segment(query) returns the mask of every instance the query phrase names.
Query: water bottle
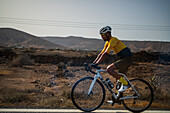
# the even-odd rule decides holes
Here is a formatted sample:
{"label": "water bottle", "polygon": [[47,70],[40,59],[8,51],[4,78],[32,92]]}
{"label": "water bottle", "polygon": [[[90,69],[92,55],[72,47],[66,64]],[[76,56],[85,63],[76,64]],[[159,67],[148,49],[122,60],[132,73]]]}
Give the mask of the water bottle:
{"label": "water bottle", "polygon": [[116,86],[116,89],[119,90],[122,84],[118,79]]}
{"label": "water bottle", "polygon": [[107,79],[106,77],[106,81],[111,89],[115,88],[114,87],[114,86],[108,77]]}

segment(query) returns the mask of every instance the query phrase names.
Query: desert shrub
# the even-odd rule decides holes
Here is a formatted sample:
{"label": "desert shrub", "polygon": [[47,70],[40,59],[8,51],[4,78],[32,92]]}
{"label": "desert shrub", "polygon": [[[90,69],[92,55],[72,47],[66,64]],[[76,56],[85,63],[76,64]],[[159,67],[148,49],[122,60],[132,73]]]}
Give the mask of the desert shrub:
{"label": "desert shrub", "polygon": [[168,92],[163,91],[162,88],[158,88],[154,93],[154,101],[157,102],[166,102],[170,101],[170,94],[168,94]]}
{"label": "desert shrub", "polygon": [[149,81],[153,88],[154,92],[154,100],[157,101],[166,101],[170,100],[170,96],[168,92],[165,91],[165,89],[162,89],[162,86],[164,83],[165,82],[168,80],[159,76],[154,75],[153,78],[152,77]]}
{"label": "desert shrub", "polygon": [[0,46],[0,57],[4,57],[9,58],[16,56],[16,52],[15,54],[11,48],[3,47],[5,48],[2,48]]}
{"label": "desert shrub", "polygon": [[39,94],[44,92],[42,90],[37,88],[38,89],[28,89],[24,91],[27,93],[39,93]]}
{"label": "desert shrub", "polygon": [[30,58],[28,55],[22,55],[20,56],[19,56],[15,59],[14,59],[10,65],[10,66],[15,67],[22,67],[24,65],[33,65],[34,63],[35,62],[31,59]]}
{"label": "desert shrub", "polygon": [[154,75],[149,81],[152,86],[154,90],[155,91],[160,88],[163,84],[163,83],[167,81],[167,79],[163,78],[160,76],[158,76]]}
{"label": "desert shrub", "polygon": [[59,62],[57,66],[58,67],[56,73],[55,77],[63,78],[65,76],[65,72],[66,66],[63,62]]}
{"label": "desert shrub", "polygon": [[29,98],[27,94],[22,91],[19,91],[15,89],[2,88],[1,90],[0,88],[0,99],[2,103],[16,103],[23,102],[29,100]]}
{"label": "desert shrub", "polygon": [[58,71],[63,70],[67,67],[66,66],[63,62],[59,62],[58,65]]}
{"label": "desert shrub", "polygon": [[70,95],[71,90],[69,88],[65,88],[63,92],[62,91],[62,96],[68,99],[71,99],[71,93]]}
{"label": "desert shrub", "polygon": [[40,107],[60,107],[61,105],[61,100],[59,98],[55,97],[46,97],[48,98],[44,98],[39,101],[36,102],[36,105]]}

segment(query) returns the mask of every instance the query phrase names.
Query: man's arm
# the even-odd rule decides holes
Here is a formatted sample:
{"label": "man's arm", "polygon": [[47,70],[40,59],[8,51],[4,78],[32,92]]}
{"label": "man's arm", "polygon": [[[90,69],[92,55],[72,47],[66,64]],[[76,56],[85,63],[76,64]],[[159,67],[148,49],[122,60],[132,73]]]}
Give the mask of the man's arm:
{"label": "man's arm", "polygon": [[[96,58],[97,59],[96,62],[93,63],[100,64],[102,61],[104,61],[105,58],[108,56],[108,53],[104,52],[103,54],[99,54],[98,57]],[[100,55],[100,56],[99,55]],[[98,59],[97,58],[98,58]]]}
{"label": "man's arm", "polygon": [[93,63],[96,64],[96,63],[99,59],[101,57],[102,53],[100,53],[94,61]]}
{"label": "man's arm", "polygon": [[[98,64],[101,63],[105,58],[107,55],[106,54],[108,54],[106,53],[106,49],[108,49],[108,42],[105,43],[103,50],[101,52],[94,61],[93,63],[95,63],[95,64],[97,63]],[[102,60],[100,61],[100,60]],[[103,57],[103,58],[102,57]],[[102,58],[102,59],[101,58]]]}

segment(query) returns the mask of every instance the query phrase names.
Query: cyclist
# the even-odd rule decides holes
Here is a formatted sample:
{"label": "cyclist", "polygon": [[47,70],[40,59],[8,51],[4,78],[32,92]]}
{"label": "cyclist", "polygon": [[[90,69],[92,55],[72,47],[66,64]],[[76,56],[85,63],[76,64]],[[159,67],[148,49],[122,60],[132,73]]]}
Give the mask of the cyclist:
{"label": "cyclist", "polygon": [[107,70],[108,73],[114,77],[115,77],[117,82],[121,82],[122,84],[118,92],[124,92],[128,87],[128,82],[124,79],[122,75],[118,74],[115,70],[118,70],[119,74],[120,73],[126,74],[128,70],[128,67],[133,63],[133,59],[132,54],[129,48],[121,41],[115,37],[112,37],[111,33],[111,29],[112,30],[110,26],[107,26],[100,29],[100,33],[103,40],[106,41],[105,45],[102,51],[101,52],[94,61],[93,64],[99,64],[107,57],[111,50],[112,50],[116,53],[119,58],[116,62],[109,65],[106,70]]}

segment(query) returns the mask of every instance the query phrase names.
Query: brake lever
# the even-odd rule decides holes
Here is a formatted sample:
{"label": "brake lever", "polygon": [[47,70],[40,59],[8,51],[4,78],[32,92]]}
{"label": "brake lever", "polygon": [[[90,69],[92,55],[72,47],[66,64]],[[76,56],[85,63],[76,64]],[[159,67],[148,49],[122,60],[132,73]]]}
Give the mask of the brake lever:
{"label": "brake lever", "polygon": [[87,66],[85,66],[85,69],[88,73],[89,70]]}
{"label": "brake lever", "polygon": [[[92,68],[89,68],[89,65],[86,63],[84,63],[85,69],[87,72],[89,71],[94,74],[98,74],[90,69]],[[98,66],[96,65],[91,65],[91,67],[96,68]]]}
{"label": "brake lever", "polygon": [[89,71],[87,67],[88,67],[88,64],[86,63],[84,63],[85,69],[87,72]]}

